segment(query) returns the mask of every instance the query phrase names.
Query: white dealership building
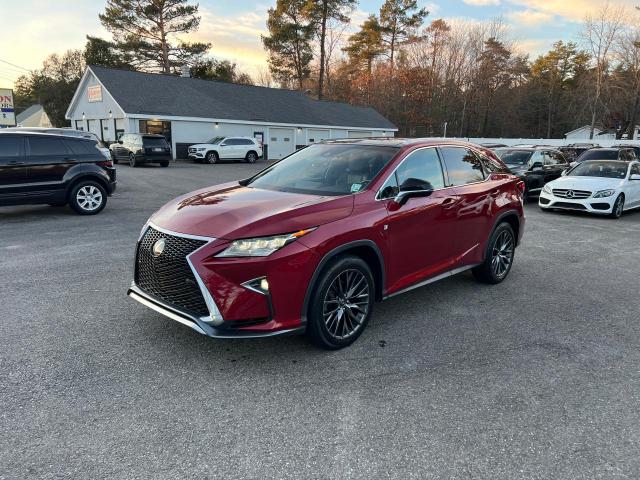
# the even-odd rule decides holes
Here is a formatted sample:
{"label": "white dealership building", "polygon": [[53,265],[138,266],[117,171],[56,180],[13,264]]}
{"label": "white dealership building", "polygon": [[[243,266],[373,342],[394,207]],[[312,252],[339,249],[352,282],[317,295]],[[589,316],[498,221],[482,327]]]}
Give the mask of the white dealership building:
{"label": "white dealership building", "polygon": [[185,158],[188,145],[204,142],[216,136],[243,136],[258,137],[263,143],[269,159],[279,159],[305,145],[327,139],[353,137],[394,136],[397,129],[392,123],[372,108],[355,106],[337,102],[314,100],[302,92],[197,79],[183,76],[154,74],[89,66],[83,76],[66,113],[72,127],[93,132],[106,142],[114,142],[122,133],[148,133],[163,134],[170,141],[175,158]]}

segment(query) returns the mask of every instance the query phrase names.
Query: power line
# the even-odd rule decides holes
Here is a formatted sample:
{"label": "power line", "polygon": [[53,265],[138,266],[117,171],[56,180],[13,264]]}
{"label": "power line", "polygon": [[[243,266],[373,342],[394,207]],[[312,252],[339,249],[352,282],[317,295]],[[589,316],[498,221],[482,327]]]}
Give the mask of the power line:
{"label": "power line", "polygon": [[31,70],[12,63],[5,60],[0,59],[0,63],[1,62],[25,71],[30,72]]}

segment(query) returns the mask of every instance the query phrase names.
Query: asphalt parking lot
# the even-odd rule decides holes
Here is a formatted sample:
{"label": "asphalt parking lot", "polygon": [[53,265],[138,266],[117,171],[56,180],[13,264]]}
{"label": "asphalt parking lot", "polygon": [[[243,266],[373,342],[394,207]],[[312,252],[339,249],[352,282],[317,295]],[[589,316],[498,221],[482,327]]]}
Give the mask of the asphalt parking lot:
{"label": "asphalt parking lot", "polygon": [[318,351],[302,337],[231,341],[205,338],[125,297],[132,275],[134,245],[146,218],[171,197],[199,187],[245,177],[265,166],[259,164],[173,165],[169,168],[118,166],[119,189],[100,216],[81,217],[64,208],[42,206],[0,207],[0,479],[106,478],[376,478],[607,479],[640,477],[640,213],[627,213],[619,221],[574,214],[542,213],[535,204],[527,206],[527,228],[510,277],[498,287],[479,284],[467,273],[377,304],[372,322],[354,346],[337,352]]}

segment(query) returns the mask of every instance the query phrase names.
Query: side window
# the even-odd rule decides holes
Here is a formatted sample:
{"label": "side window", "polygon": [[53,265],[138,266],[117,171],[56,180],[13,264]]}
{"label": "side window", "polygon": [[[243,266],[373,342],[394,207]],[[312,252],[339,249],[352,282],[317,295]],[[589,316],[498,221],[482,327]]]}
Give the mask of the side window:
{"label": "side window", "polygon": [[556,164],[560,164],[563,165],[567,163],[565,157],[562,152],[557,151],[553,151],[551,152],[550,152],[552,156],[555,160]]}
{"label": "side window", "polygon": [[405,185],[410,184],[414,186],[419,185],[424,185],[423,189],[430,190],[440,189],[444,187],[444,181],[443,172],[437,152],[435,148],[426,148],[415,151],[405,158],[396,170],[395,174],[397,183],[400,189]]}
{"label": "side window", "polygon": [[380,190],[379,197],[381,199],[394,198],[399,192],[399,188],[397,182],[395,173],[393,173],[385,183]]}
{"label": "side window", "polygon": [[70,153],[62,140],[57,138],[35,137],[30,137],[28,141],[30,146],[30,155],[36,156],[57,155],[64,155]]}
{"label": "side window", "polygon": [[529,168],[532,168],[535,164],[539,164],[544,165],[544,157],[542,152],[540,151],[535,151],[529,160],[528,164]]}
{"label": "side window", "polygon": [[467,149],[458,147],[443,147],[441,150],[448,174],[450,180],[453,185],[463,185],[482,181],[486,178],[480,161],[473,152]]}
{"label": "side window", "polygon": [[68,146],[74,154],[79,155],[83,155],[98,154],[97,150],[95,147],[95,142],[91,141],[71,140],[66,142]]}
{"label": "side window", "polygon": [[231,139],[226,139],[224,143],[227,145],[232,146],[238,145],[239,143],[238,139],[229,138]]}
{"label": "side window", "polygon": [[640,175],[640,164],[634,164],[633,166],[632,164],[630,171],[630,175]]}
{"label": "side window", "polygon": [[0,138],[0,157],[17,157],[22,155],[23,138],[19,137],[3,135]]}
{"label": "side window", "polygon": [[241,144],[246,145],[254,145],[254,142],[251,140],[247,139],[243,139],[242,141],[241,139]]}
{"label": "side window", "polygon": [[477,154],[481,160],[484,170],[489,173],[509,173],[509,170],[503,166],[500,162],[496,161],[495,159],[488,155],[482,154]]}
{"label": "side window", "polygon": [[556,159],[553,156],[552,152],[550,151],[545,151],[544,154],[544,165],[556,165],[557,163]]}

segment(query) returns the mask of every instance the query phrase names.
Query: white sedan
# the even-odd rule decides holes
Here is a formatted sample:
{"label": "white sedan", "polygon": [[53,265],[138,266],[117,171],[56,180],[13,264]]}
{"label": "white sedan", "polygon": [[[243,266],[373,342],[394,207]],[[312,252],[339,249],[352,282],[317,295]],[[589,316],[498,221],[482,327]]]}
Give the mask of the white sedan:
{"label": "white sedan", "polygon": [[591,160],[579,164],[570,170],[560,178],[550,182],[545,185],[539,197],[539,206],[544,210],[553,210],[557,209],[586,211],[585,212],[608,215],[614,218],[619,218],[624,211],[640,207],[640,162],[636,161],[602,160]]}

